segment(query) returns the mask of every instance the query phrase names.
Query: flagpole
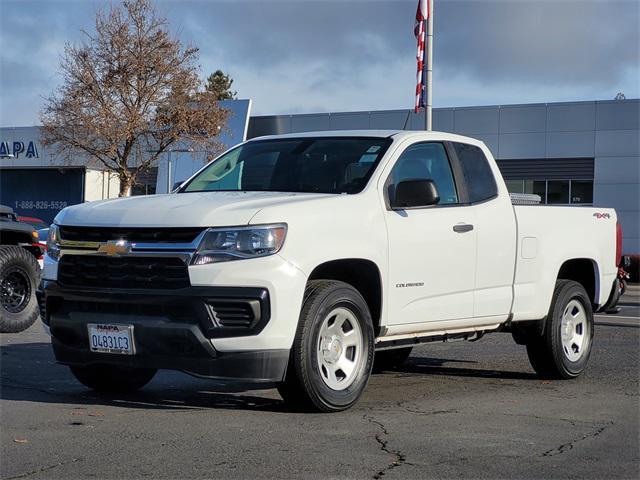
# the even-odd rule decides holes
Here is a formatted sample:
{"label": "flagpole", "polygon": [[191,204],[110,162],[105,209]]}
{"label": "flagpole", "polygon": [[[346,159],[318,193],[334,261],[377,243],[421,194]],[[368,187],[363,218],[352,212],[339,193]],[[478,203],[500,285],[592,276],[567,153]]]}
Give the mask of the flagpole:
{"label": "flagpole", "polygon": [[432,131],[432,84],[433,86],[432,78],[433,56],[433,13],[435,0],[428,0],[428,7],[429,10],[426,28],[427,38],[427,50],[426,73],[426,87],[427,93],[425,113],[425,131]]}

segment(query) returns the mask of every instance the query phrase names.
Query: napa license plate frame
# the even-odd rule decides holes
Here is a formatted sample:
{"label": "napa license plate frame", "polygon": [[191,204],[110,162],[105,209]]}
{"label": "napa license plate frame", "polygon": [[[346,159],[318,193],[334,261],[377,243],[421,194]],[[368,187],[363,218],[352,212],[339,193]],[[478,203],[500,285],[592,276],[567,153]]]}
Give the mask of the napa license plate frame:
{"label": "napa license plate frame", "polygon": [[90,351],[98,353],[103,353],[125,355],[135,355],[134,325],[121,324],[87,324]]}

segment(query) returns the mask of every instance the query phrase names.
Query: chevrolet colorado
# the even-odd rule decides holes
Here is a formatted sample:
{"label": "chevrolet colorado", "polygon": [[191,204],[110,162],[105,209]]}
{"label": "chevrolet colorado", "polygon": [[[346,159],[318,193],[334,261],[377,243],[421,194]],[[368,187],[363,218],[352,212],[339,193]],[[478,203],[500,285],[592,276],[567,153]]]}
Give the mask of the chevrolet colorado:
{"label": "chevrolet colorado", "polygon": [[374,362],[383,368],[405,361],[414,344],[433,341],[474,340],[489,332],[507,331],[525,347],[534,370],[543,377],[572,378],[584,372],[594,336],[593,311],[605,309],[615,289],[617,224],[615,211],[601,208],[513,205],[495,161],[482,141],[440,132],[356,131],[305,133],[257,138],[234,147],[200,170],[171,194],[100,201],[69,207],[60,212],[50,230],[43,280],[43,321],[50,330],[55,356],[87,387],[110,391],[134,391],[150,381],[157,369],[177,369],[197,376],[235,378],[276,383],[283,398],[292,404],[322,411],[341,411],[355,404],[367,384]]}

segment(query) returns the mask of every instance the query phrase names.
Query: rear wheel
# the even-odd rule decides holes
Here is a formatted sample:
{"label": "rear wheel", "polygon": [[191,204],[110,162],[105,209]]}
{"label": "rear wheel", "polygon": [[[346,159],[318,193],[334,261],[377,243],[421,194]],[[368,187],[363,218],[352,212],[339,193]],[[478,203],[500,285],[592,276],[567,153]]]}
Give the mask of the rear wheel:
{"label": "rear wheel", "polygon": [[566,280],[557,280],[550,309],[545,322],[543,335],[533,335],[526,341],[527,351],[532,367],[542,378],[568,379],[578,377],[586,367],[591,351],[594,329],[593,313],[590,300],[584,288],[578,282]]}
{"label": "rear wheel", "polygon": [[294,407],[329,412],[341,411],[350,408],[359,398],[367,384],[371,372],[374,349],[374,335],[371,317],[366,303],[358,291],[350,285],[339,281],[317,280],[308,283],[285,382],[277,388],[285,401]]}
{"label": "rear wheel", "polygon": [[40,277],[40,271],[37,261],[33,255],[23,248],[16,246],[8,246],[0,248],[0,333],[11,333],[20,332],[30,327],[37,319],[39,315],[39,310],[35,293]]}
{"label": "rear wheel", "polygon": [[93,365],[78,367],[74,366],[69,368],[78,381],[89,388],[97,391],[117,393],[124,393],[137,391],[151,381],[156,373],[156,369],[129,368],[106,365]]}
{"label": "rear wheel", "polygon": [[412,347],[404,347],[395,349],[378,351],[375,353],[374,364],[373,368],[374,372],[380,372],[398,367],[405,363],[409,357],[412,351]]}

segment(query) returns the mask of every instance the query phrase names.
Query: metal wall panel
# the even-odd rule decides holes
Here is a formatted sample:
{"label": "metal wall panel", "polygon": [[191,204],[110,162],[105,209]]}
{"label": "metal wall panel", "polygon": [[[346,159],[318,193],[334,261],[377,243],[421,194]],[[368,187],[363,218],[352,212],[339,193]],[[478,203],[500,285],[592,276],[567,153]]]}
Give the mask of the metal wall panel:
{"label": "metal wall panel", "polygon": [[621,224],[623,229],[623,236],[625,237],[640,238],[640,217],[637,210],[633,210],[629,211],[625,210],[617,210],[618,220]]}
{"label": "metal wall panel", "polygon": [[640,129],[640,100],[626,100],[622,101],[602,101],[596,102],[596,130],[627,130],[631,129],[636,130]]}
{"label": "metal wall panel", "polygon": [[594,130],[595,126],[596,106],[595,102],[576,102],[574,103],[548,104],[547,108],[547,113],[546,128],[547,132],[579,131]]}
{"label": "metal wall panel", "polygon": [[335,130],[369,129],[370,121],[370,116],[369,112],[355,112],[351,113],[339,113],[331,114],[329,119],[330,129]]}
{"label": "metal wall panel", "polygon": [[280,134],[291,133],[291,116],[287,115],[282,115],[280,116],[269,116],[251,117],[247,134],[247,138],[254,138],[260,136]]}
{"label": "metal wall panel", "polygon": [[[433,109],[433,130],[437,131],[454,133],[454,109],[452,108]],[[425,116],[424,111],[421,110],[418,114],[411,111],[410,119],[408,129],[413,130],[425,130]]]}
{"label": "metal wall panel", "polygon": [[499,108],[500,116],[500,126],[500,134],[519,133],[544,132],[546,128],[546,105],[527,105],[525,106],[504,106]]}
{"label": "metal wall panel", "polygon": [[408,119],[410,112],[409,110],[397,110],[395,111],[371,112],[370,121],[370,129],[385,129],[402,130],[405,126],[409,124]]}
{"label": "metal wall panel", "polygon": [[305,132],[329,130],[330,126],[328,114],[305,114],[301,115],[292,115],[291,131],[292,133],[301,132]]}
{"label": "metal wall panel", "polygon": [[[433,130],[454,133],[454,109],[434,109],[433,114]],[[421,116],[422,122],[422,129],[424,129],[424,115]]]}
{"label": "metal wall panel", "polygon": [[640,198],[640,186],[637,184],[604,184],[600,183],[596,180],[594,183],[594,205],[614,208],[619,211],[638,211],[640,208],[639,204]]}
{"label": "metal wall panel", "polygon": [[545,151],[546,140],[545,133],[523,133],[521,134],[502,134],[499,138],[499,152],[501,158],[509,158],[514,159],[523,158],[543,158],[546,156]]}
{"label": "metal wall panel", "polygon": [[640,131],[636,130],[604,130],[600,131],[596,131],[595,154],[598,157],[613,156],[640,156]]}
{"label": "metal wall panel", "polygon": [[454,114],[454,129],[456,133],[466,134],[483,133],[499,133],[499,107],[470,107],[472,108],[455,109]]}
{"label": "metal wall panel", "polygon": [[625,183],[640,183],[640,157],[595,157],[595,176],[599,183],[612,183],[616,184]]}
{"label": "metal wall panel", "polygon": [[629,237],[625,234],[623,238],[623,254],[637,254],[640,250],[640,238],[636,237]]}
{"label": "metal wall panel", "polygon": [[595,153],[595,133],[592,131],[584,131],[582,132],[548,132],[546,135],[546,156],[550,158],[594,157]]}
{"label": "metal wall panel", "polygon": [[[417,114],[413,111],[411,111],[408,128],[410,130],[416,130],[420,131],[425,129],[425,114],[422,110]],[[441,117],[436,108],[433,111],[433,118],[432,116],[434,130],[441,131],[441,127],[436,125],[436,119]]]}

